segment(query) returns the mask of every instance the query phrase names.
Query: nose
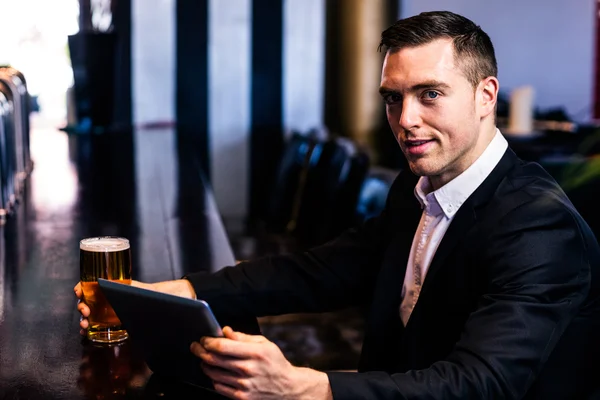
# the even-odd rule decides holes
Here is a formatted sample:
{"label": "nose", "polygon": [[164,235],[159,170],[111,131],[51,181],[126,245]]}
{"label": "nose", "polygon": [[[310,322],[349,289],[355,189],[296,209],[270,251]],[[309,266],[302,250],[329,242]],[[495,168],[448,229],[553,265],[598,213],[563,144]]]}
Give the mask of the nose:
{"label": "nose", "polygon": [[399,120],[399,124],[405,131],[409,131],[415,128],[419,127],[420,119],[418,102],[411,98],[407,97],[403,101],[402,108]]}

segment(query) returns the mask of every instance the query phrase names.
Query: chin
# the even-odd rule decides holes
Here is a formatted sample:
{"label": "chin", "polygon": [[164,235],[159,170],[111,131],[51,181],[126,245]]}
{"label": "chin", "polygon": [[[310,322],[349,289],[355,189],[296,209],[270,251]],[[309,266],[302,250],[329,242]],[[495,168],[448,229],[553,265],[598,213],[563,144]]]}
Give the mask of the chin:
{"label": "chin", "polygon": [[417,175],[418,176],[429,176],[436,175],[438,171],[433,168],[426,166],[421,165],[417,165],[411,162],[409,162],[409,167],[413,174]]}

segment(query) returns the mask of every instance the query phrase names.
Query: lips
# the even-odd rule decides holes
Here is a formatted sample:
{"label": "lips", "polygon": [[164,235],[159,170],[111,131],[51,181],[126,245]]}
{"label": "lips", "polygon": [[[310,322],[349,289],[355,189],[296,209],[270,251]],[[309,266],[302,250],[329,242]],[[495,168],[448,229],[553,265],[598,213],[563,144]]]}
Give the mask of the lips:
{"label": "lips", "polygon": [[406,150],[409,154],[414,155],[421,155],[425,153],[432,144],[433,144],[434,140],[430,139],[431,140],[408,140],[404,142],[406,146]]}
{"label": "lips", "polygon": [[430,142],[432,140],[422,140],[414,141],[416,140],[412,140],[410,141],[406,141],[407,146],[419,146],[426,143]]}

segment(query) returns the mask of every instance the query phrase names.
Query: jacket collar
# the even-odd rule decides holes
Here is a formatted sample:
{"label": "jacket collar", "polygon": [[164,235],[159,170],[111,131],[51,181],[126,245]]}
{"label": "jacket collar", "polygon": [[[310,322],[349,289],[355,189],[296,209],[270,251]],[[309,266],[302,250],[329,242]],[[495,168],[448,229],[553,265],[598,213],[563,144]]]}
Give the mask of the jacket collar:
{"label": "jacket collar", "polygon": [[[431,285],[431,281],[435,279],[436,273],[446,264],[446,260],[465,235],[468,230],[474,225],[477,219],[477,210],[486,204],[494,197],[499,186],[502,180],[505,179],[509,172],[519,161],[515,153],[508,147],[497,165],[486,179],[464,203],[455,216],[444,236],[433,258],[422,287],[420,297],[427,296]],[[418,313],[419,303],[418,301],[412,314]],[[412,315],[407,327],[411,325]]]}

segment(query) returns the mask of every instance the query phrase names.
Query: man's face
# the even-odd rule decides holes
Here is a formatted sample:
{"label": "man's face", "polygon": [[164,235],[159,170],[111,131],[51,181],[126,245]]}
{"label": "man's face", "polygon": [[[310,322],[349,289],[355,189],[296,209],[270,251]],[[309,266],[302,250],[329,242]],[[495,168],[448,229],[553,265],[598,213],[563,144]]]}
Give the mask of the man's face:
{"label": "man's face", "polygon": [[439,188],[467,169],[483,151],[487,145],[480,134],[481,120],[476,104],[478,94],[455,61],[452,40],[441,39],[422,46],[405,48],[395,51],[388,51],[385,57],[382,73],[380,91],[386,103],[386,111],[389,124],[414,174],[430,177],[431,182],[435,188]]}

